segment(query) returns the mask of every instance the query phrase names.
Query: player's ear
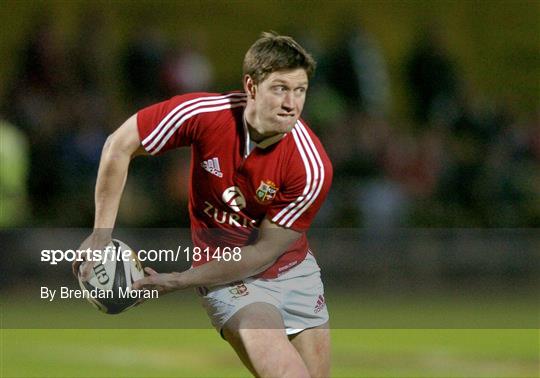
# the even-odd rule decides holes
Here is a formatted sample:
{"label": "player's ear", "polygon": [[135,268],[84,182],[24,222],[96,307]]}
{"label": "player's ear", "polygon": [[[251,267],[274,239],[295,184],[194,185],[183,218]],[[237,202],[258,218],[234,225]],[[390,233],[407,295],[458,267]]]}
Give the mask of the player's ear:
{"label": "player's ear", "polygon": [[250,75],[245,75],[244,78],[244,90],[247,95],[252,99],[255,99],[256,85],[253,79]]}

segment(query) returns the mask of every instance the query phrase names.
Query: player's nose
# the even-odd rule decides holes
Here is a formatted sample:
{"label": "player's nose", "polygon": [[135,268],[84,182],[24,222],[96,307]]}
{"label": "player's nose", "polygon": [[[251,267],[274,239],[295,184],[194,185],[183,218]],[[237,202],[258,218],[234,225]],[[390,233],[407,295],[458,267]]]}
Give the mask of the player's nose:
{"label": "player's nose", "polygon": [[294,109],[294,98],[292,94],[293,93],[287,92],[289,93],[286,93],[283,99],[282,106],[285,110],[290,111]]}

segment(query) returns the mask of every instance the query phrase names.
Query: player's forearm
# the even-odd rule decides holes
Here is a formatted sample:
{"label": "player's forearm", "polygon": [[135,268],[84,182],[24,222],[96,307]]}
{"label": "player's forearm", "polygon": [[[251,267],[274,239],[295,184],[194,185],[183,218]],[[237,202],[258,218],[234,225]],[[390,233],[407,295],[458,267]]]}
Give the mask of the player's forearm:
{"label": "player's forearm", "polygon": [[95,201],[96,209],[94,226],[95,230],[111,231],[114,226],[120,202],[127,176],[130,161],[134,156],[146,154],[140,143],[137,127],[137,115],[132,115],[124,124],[108,137],[103,149],[97,178],[95,194]]}
{"label": "player's forearm", "polygon": [[242,248],[240,261],[228,260],[212,261],[191,270],[176,274],[177,284],[178,289],[202,286],[214,286],[228,283],[244,279],[255,275],[262,272],[271,266],[289,247],[294,242],[301,236],[301,233],[289,229],[285,229],[277,226],[267,219],[264,219],[261,223],[259,235],[259,239],[253,244]]}
{"label": "player's forearm", "polygon": [[177,280],[179,288],[183,289],[192,287],[207,286],[209,287],[228,283],[244,279],[255,275],[265,270],[273,264],[278,255],[265,251],[260,250],[260,246],[252,245],[242,248],[241,257],[239,261],[229,260],[212,261],[193,269],[177,274]]}
{"label": "player's forearm", "polygon": [[129,165],[131,158],[130,153],[117,147],[113,138],[109,137],[103,149],[96,183],[95,196],[95,218],[94,229],[111,230],[113,229],[126,179]]}

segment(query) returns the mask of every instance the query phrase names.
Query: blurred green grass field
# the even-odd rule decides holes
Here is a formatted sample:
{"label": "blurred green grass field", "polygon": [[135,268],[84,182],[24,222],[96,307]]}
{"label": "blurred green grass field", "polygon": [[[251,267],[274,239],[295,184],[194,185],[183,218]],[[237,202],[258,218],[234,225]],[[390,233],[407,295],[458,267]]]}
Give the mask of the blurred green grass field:
{"label": "blurred green grass field", "polygon": [[[2,325],[0,336],[0,377],[245,377],[249,375],[232,350],[209,325],[204,312],[198,305],[196,297],[171,295],[117,316],[101,315],[83,300],[58,302],[22,300],[20,295],[3,296],[0,321]],[[329,305],[333,321],[332,340],[332,377],[540,377],[539,355],[540,331],[534,324],[538,324],[538,306],[535,297],[516,300],[510,297],[498,300],[477,296],[478,299],[442,297],[393,300],[329,295]],[[521,323],[528,329],[513,329]],[[450,324],[447,319],[462,319]],[[56,329],[34,329],[50,327],[51,323]],[[490,329],[481,329],[490,324],[495,326]]]}
{"label": "blurred green grass field", "polygon": [[[227,344],[212,330],[199,329],[193,330],[86,329],[82,330],[2,330],[1,377],[232,377],[249,376]],[[333,346],[332,357],[334,377],[538,377],[538,330],[349,330],[341,329],[332,331]]]}

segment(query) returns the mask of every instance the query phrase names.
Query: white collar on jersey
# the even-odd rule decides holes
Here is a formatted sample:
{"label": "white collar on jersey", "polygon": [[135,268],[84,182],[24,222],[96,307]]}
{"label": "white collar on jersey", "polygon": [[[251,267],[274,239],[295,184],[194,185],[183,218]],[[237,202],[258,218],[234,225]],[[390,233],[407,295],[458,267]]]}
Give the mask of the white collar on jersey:
{"label": "white collar on jersey", "polygon": [[248,128],[244,113],[243,120],[245,144],[246,147],[244,153],[244,158],[246,158],[253,150],[256,147],[264,149],[276,143],[283,138],[287,134],[278,134],[267,138],[258,143],[252,140],[251,140]]}

